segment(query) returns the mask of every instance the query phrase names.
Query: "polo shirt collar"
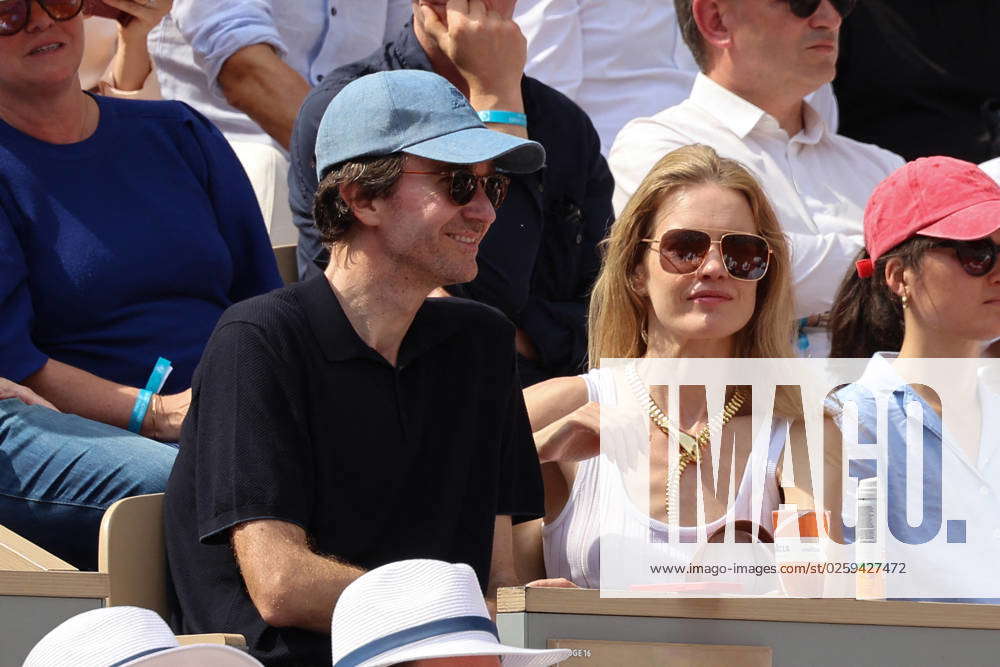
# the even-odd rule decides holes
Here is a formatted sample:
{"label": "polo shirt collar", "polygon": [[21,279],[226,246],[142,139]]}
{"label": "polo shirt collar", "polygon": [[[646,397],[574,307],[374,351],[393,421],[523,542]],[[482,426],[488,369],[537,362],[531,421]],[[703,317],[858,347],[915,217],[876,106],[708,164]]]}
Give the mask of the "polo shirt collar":
{"label": "polo shirt collar", "polygon": [[412,17],[404,26],[389,48],[393,56],[401,65],[403,69],[411,69],[427,71],[434,71],[428,57],[416,37]]}
{"label": "polo shirt collar", "polygon": [[361,339],[351,324],[324,273],[301,283],[297,283],[295,289],[311,328],[325,356],[328,361],[341,361],[354,358],[370,358],[373,354],[380,356]]}
{"label": "polo shirt collar", "polygon": [[[297,284],[294,289],[312,330],[327,360],[333,362],[355,359],[369,359],[386,364],[386,360],[363,340],[355,330],[324,274]],[[403,339],[397,361],[397,366],[402,368],[427,351],[457,334],[459,325],[455,319],[444,316],[439,312],[443,305],[434,300],[426,300],[418,311]]]}
{"label": "polo shirt collar", "polygon": [[[697,73],[690,95],[691,100],[742,140],[766,117],[772,118],[767,112],[714,81],[703,73]],[[803,128],[793,139],[802,144],[816,144],[821,140],[827,131],[826,125],[818,111],[807,102],[804,102],[803,119]]]}

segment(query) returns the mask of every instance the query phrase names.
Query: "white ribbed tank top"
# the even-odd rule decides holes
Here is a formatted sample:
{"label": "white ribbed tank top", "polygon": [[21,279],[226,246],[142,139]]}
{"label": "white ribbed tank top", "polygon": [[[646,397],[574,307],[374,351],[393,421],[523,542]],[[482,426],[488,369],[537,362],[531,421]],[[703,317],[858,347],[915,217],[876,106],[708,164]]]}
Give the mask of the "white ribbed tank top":
{"label": "white ribbed tank top", "polygon": [[[620,475],[614,465],[599,456],[579,463],[567,504],[555,520],[543,526],[543,546],[546,575],[551,578],[563,577],[584,588],[600,588],[600,529],[622,536],[624,544],[646,542],[653,534],[666,542],[667,524],[653,519],[639,510],[629,497]],[[772,530],[772,511],[777,510],[780,500],[776,470],[787,436],[787,419],[774,419],[768,448],[760,516],[756,523]],[[724,526],[727,520],[751,520],[751,455],[743,473],[733,507],[725,514],[704,527],[707,536]],[[588,400],[604,405],[617,405],[617,392],[612,370],[593,369],[581,377],[587,382]],[[696,540],[697,527],[680,526],[679,531],[680,541]]]}

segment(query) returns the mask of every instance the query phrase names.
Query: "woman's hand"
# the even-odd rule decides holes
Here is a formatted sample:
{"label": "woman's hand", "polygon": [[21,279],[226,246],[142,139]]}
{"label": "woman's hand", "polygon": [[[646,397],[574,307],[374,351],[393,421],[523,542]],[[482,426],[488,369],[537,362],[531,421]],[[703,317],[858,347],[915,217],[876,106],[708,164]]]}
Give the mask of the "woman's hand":
{"label": "woman's hand", "polygon": [[152,65],[147,46],[147,38],[149,33],[166,15],[172,9],[172,0],[104,0],[108,6],[126,13],[133,18],[126,26],[118,25],[118,42],[117,49],[111,64],[111,73],[114,88],[123,91],[138,91],[143,89],[152,71]]}
{"label": "woman's hand", "polygon": [[599,404],[595,402],[588,402],[533,434],[541,463],[556,462],[578,462],[592,458],[600,454],[600,415]]}
{"label": "woman's hand", "polygon": [[126,26],[119,25],[119,36],[122,41],[139,44],[140,40],[144,44],[148,34],[171,10],[173,0],[103,0],[108,6],[121,11],[132,17]]}
{"label": "woman's hand", "polygon": [[37,405],[54,410],[58,410],[51,403],[37,394],[29,388],[15,383],[4,378],[0,378],[0,400],[15,398],[20,400],[27,405]]}
{"label": "woman's hand", "polygon": [[580,588],[578,585],[564,578],[550,578],[546,579],[541,579],[530,582],[525,586],[529,587],[571,588]]}
{"label": "woman's hand", "polygon": [[180,438],[181,428],[191,402],[191,389],[172,395],[154,395],[142,429],[143,435],[164,442],[178,442]]}

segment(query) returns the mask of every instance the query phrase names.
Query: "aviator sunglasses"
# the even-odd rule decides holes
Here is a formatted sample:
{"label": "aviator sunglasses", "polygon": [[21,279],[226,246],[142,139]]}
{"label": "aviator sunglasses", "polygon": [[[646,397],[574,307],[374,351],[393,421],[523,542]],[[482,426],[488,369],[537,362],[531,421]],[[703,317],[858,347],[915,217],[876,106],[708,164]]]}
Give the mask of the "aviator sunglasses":
{"label": "aviator sunglasses", "polygon": [[658,244],[662,268],[669,273],[680,274],[689,274],[698,270],[704,263],[712,246],[719,244],[726,270],[732,278],[743,281],[759,281],[767,272],[772,252],[766,239],[753,234],[732,232],[723,234],[719,240],[712,240],[709,234],[703,231],[690,229],[672,229],[665,232],[659,240],[651,239],[641,239],[642,243]]}
{"label": "aviator sunglasses", "polygon": [[483,190],[494,209],[499,209],[507,194],[510,178],[506,175],[494,173],[483,176],[478,176],[468,169],[459,168],[445,171],[416,171],[402,170],[404,174],[450,176],[449,195],[452,201],[459,206],[463,206],[469,203],[474,196],[477,188],[481,186]]}
{"label": "aviator sunglasses", "polygon": [[[0,36],[11,36],[22,30],[29,23],[32,0],[0,0]],[[80,13],[83,7],[83,0],[36,0],[41,8],[55,21],[66,21],[72,19]]]}
{"label": "aviator sunglasses", "polygon": [[935,243],[936,247],[950,248],[955,250],[957,259],[962,268],[968,275],[976,277],[984,276],[992,270],[996,262],[998,247],[989,237],[970,241],[948,240],[941,240]]}
{"label": "aviator sunglasses", "polygon": [[[822,0],[788,0],[789,8],[796,17],[804,19],[811,17],[817,10]],[[841,17],[846,18],[854,9],[858,0],[829,0]]]}

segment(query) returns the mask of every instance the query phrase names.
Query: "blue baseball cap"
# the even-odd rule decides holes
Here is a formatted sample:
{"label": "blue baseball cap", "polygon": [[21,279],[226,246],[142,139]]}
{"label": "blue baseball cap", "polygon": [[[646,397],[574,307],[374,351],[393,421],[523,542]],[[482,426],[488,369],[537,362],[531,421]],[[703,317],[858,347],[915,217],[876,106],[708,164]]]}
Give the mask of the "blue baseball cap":
{"label": "blue baseball cap", "polygon": [[402,152],[437,161],[455,164],[471,164],[492,160],[498,169],[514,173],[531,173],[545,165],[545,150],[539,143],[488,129],[462,93],[440,75],[420,70],[397,70],[371,74],[352,81],[339,92],[329,104],[320,123],[315,148],[317,174],[320,181],[333,166],[352,159]]}

